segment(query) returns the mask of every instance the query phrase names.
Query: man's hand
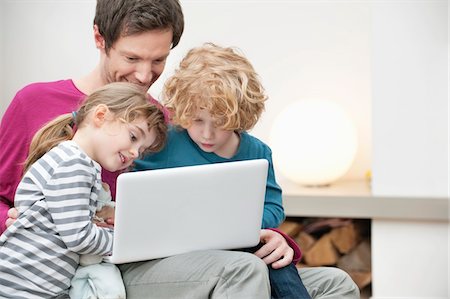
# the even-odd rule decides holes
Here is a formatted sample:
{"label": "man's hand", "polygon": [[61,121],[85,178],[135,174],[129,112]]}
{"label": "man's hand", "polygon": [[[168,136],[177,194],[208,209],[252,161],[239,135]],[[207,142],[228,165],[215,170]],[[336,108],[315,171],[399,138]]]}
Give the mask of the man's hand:
{"label": "man's hand", "polygon": [[6,227],[9,227],[18,217],[18,212],[16,208],[13,207],[8,210],[7,215],[8,217],[5,223]]}
{"label": "man's hand", "polygon": [[264,245],[254,253],[254,254],[262,259],[267,265],[271,265],[273,269],[278,269],[284,267],[288,265],[292,262],[294,254],[294,250],[289,246],[284,237],[280,234],[272,230],[262,229],[260,235],[260,242]]}

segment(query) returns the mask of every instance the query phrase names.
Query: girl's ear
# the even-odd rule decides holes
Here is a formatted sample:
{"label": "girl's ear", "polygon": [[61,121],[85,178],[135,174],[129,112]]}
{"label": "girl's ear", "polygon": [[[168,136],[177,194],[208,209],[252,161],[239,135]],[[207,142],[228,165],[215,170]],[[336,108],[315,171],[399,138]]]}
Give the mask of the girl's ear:
{"label": "girl's ear", "polygon": [[95,126],[99,127],[104,123],[106,119],[107,113],[109,113],[109,108],[104,104],[99,104],[94,110],[94,119],[93,121]]}
{"label": "girl's ear", "polygon": [[99,31],[97,24],[96,26],[95,24],[93,28],[94,32],[94,37],[96,48],[100,50],[105,50],[105,42],[104,38]]}

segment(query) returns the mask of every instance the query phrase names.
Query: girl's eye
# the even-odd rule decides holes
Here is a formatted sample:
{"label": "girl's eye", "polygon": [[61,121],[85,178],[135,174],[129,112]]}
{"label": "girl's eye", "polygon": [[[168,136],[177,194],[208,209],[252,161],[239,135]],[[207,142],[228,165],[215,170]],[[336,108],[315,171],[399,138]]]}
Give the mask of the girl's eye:
{"label": "girl's eye", "polygon": [[130,138],[132,142],[133,142],[137,141],[137,137],[132,133],[130,133]]}

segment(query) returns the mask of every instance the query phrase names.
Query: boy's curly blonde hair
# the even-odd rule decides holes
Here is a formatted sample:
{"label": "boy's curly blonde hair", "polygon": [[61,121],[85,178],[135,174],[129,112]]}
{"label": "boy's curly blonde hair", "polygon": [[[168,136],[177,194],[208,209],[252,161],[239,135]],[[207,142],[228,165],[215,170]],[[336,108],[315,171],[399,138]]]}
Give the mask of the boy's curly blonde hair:
{"label": "boy's curly blonde hair", "polygon": [[163,103],[171,113],[171,120],[173,124],[185,128],[189,128],[199,109],[206,109],[220,124],[220,128],[227,130],[240,131],[247,131],[254,127],[264,109],[264,103],[267,99],[264,89],[252,65],[237,49],[221,47],[211,43],[207,43],[200,47],[191,49],[181,62],[174,75],[166,81],[163,91]]}

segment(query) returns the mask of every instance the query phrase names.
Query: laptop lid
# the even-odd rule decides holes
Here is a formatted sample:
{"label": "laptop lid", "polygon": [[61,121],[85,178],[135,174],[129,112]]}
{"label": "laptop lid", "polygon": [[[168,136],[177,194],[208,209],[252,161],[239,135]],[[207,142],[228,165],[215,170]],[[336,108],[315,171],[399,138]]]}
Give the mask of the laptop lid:
{"label": "laptop lid", "polygon": [[160,258],[196,250],[217,249],[233,249],[251,247],[258,244],[261,226],[268,168],[268,161],[264,159],[231,162],[124,173],[118,176],[117,183],[113,255],[107,258],[111,263],[123,263]]}

